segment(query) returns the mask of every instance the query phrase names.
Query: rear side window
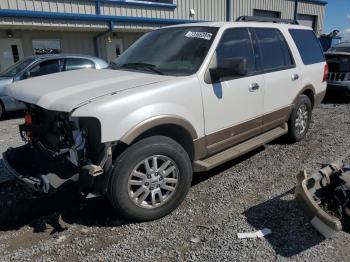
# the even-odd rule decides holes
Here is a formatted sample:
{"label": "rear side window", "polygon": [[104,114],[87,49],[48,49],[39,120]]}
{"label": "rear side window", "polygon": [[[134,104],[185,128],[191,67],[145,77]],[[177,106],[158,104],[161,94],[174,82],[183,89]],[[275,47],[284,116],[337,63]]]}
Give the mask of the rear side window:
{"label": "rear side window", "polygon": [[316,37],[313,31],[304,29],[289,29],[289,31],[298,49],[304,64],[307,65],[323,62],[325,61],[324,55],[319,41]]}
{"label": "rear side window", "polygon": [[236,58],[245,58],[247,61],[247,71],[250,72],[256,71],[256,65],[253,45],[247,28],[232,28],[234,29],[229,29],[225,31],[223,35],[217,48],[217,59],[218,65],[222,64],[225,59]]}
{"label": "rear side window", "polygon": [[261,65],[264,71],[268,71],[281,70],[289,68],[294,66],[294,61],[291,55],[291,53],[282,33],[279,30],[271,28],[255,28],[255,31],[260,54]]}
{"label": "rear side window", "polygon": [[95,67],[94,63],[90,60],[81,58],[67,58],[66,61],[66,71],[76,70],[80,69],[95,68]]}

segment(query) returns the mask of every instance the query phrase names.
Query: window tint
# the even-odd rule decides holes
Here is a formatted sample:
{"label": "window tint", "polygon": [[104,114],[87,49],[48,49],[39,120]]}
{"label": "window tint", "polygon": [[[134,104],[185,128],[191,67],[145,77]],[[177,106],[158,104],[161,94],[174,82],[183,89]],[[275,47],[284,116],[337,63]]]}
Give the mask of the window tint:
{"label": "window tint", "polygon": [[256,71],[256,67],[254,51],[251,39],[247,29],[245,28],[235,28],[233,29],[229,29],[225,31],[223,35],[217,48],[217,61],[219,66],[223,63],[225,59],[236,58],[245,58],[247,61],[247,69],[248,73],[251,72]]}
{"label": "window tint", "polygon": [[270,28],[256,28],[255,30],[260,53],[261,60],[261,64],[264,70],[276,70],[285,68],[295,65],[288,46],[282,34],[279,30]]}
{"label": "window tint", "polygon": [[66,71],[68,71],[80,69],[95,68],[95,66],[93,62],[91,60],[79,58],[70,58],[66,59]]}
{"label": "window tint", "polygon": [[44,61],[41,63],[33,67],[30,71],[30,75],[31,77],[40,76],[48,74],[56,73],[61,72],[62,66],[62,60],[57,60],[57,59],[55,60],[50,60]]}
{"label": "window tint", "polygon": [[323,62],[325,61],[325,60],[321,46],[319,41],[316,37],[313,31],[304,29],[289,29],[289,31],[298,49],[304,64],[307,65]]}

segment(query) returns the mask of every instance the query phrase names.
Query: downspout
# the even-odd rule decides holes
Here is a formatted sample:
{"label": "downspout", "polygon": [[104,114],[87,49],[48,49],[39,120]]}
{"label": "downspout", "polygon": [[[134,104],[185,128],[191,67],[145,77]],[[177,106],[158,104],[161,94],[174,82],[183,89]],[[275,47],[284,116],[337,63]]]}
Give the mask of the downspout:
{"label": "downspout", "polygon": [[99,46],[98,42],[99,38],[111,32],[111,31],[109,28],[108,30],[100,33],[93,37],[94,47],[94,55],[97,57],[101,58],[99,50]]}
{"label": "downspout", "polygon": [[294,20],[297,21],[298,17],[298,0],[295,0],[294,9]]}
{"label": "downspout", "polygon": [[[93,37],[94,51],[94,55],[101,58],[101,55],[99,51],[99,44],[98,42],[99,38],[109,33],[114,31],[114,23],[113,21],[109,21],[108,24],[109,29],[106,31],[100,33]],[[96,15],[100,15],[101,13],[101,11],[100,0],[96,0],[95,5],[95,11]]]}
{"label": "downspout", "polygon": [[227,22],[231,21],[232,15],[232,6],[231,4],[233,0],[226,0],[226,21],[229,21]]}

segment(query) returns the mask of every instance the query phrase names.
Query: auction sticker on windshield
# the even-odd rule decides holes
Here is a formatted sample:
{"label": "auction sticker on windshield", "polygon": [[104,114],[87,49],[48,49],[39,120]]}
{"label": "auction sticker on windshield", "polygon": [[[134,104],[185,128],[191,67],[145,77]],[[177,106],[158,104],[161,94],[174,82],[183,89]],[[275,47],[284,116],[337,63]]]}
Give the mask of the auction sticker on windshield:
{"label": "auction sticker on windshield", "polygon": [[213,34],[212,33],[204,32],[194,32],[190,31],[188,32],[187,32],[185,36],[189,38],[198,38],[207,40],[211,40]]}

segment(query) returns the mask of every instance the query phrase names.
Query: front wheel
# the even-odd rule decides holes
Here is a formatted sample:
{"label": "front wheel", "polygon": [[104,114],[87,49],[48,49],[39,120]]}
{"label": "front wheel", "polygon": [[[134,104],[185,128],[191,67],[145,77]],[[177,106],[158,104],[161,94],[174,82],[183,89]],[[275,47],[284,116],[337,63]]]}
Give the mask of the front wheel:
{"label": "front wheel", "polygon": [[298,99],[292,112],[288,123],[289,127],[289,136],[292,141],[293,142],[297,142],[302,140],[305,136],[309,128],[311,120],[312,108],[311,102],[309,98],[305,95],[301,95]]}
{"label": "front wheel", "polygon": [[2,102],[1,101],[0,99],[0,120],[2,120],[5,114],[5,109]]}
{"label": "front wheel", "polygon": [[153,136],[139,141],[128,148],[115,160],[115,168],[111,180],[109,188],[108,196],[113,207],[119,214],[128,219],[135,221],[145,221],[157,219],[166,215],[179,206],[187,194],[191,184],[192,178],[192,169],[191,162],[186,151],[175,141],[169,138],[162,136]]}

